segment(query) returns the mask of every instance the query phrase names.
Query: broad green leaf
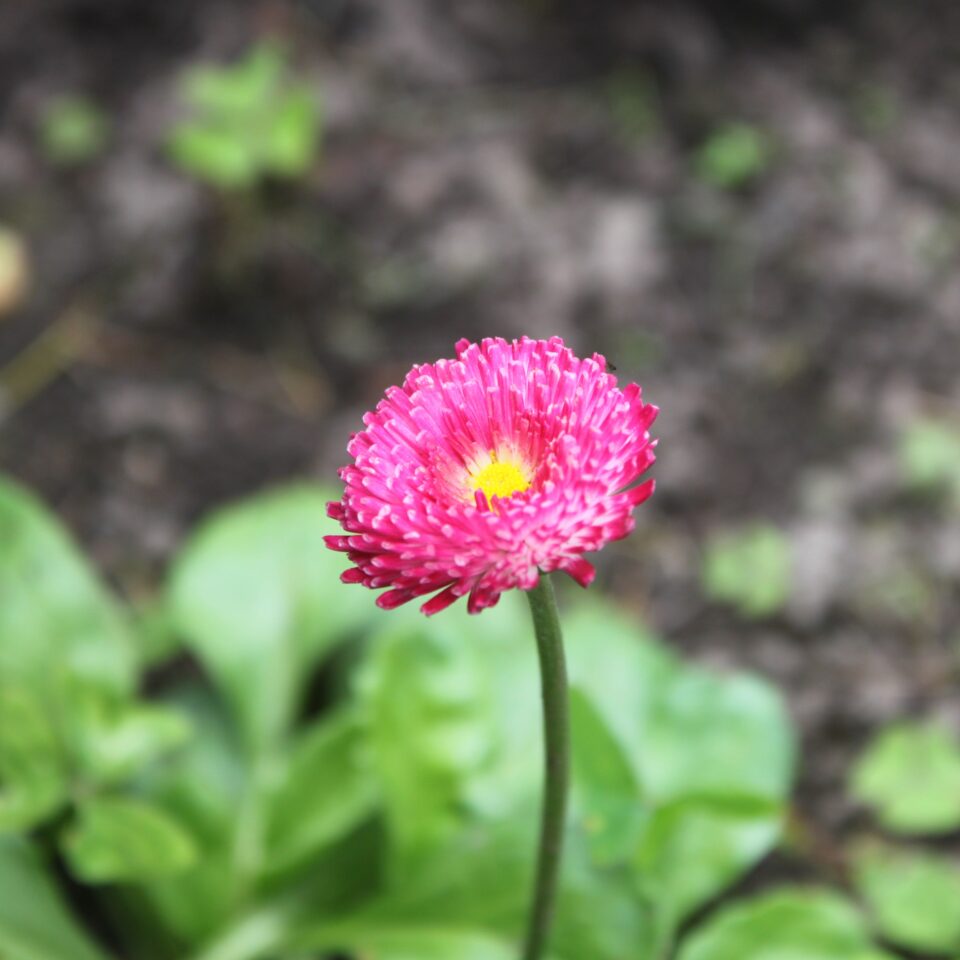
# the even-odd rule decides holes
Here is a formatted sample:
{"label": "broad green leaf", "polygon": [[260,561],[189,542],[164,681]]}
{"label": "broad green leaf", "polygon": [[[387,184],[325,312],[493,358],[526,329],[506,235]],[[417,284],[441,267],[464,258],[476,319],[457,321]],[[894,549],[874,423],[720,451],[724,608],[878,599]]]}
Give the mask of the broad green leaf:
{"label": "broad green leaf", "polygon": [[66,801],[67,787],[64,760],[53,726],[40,699],[27,688],[0,687],[0,832],[11,830],[23,831],[41,822],[56,811]]}
{"label": "broad green leaf", "polygon": [[693,795],[709,794],[737,798],[752,796],[776,801],[785,799],[791,785],[795,756],[794,736],[781,695],[769,684],[757,677],[742,674],[719,676],[694,667],[683,667],[662,687],[651,708],[642,738],[637,744],[642,781],[657,801],[669,801]]}
{"label": "broad green leaf", "polygon": [[636,868],[638,881],[657,907],[658,932],[662,945],[669,944],[680,922],[739,878],[747,866],[757,862],[774,847],[780,835],[782,814],[777,804],[748,797],[738,801],[730,798],[704,796],[676,801],[656,809],[637,847]]}
{"label": "broad green leaf", "polygon": [[0,955],[6,960],[107,960],[107,955],[90,940],[69,912],[32,845],[18,838],[0,837]]}
{"label": "broad green leaf", "polygon": [[159,808],[138,800],[119,798],[100,798],[87,801],[79,805],[77,822],[66,833],[63,840],[63,848],[74,874],[84,882],[94,884],[115,881],[142,881],[183,872],[196,862],[197,850],[191,837],[176,820]]}
{"label": "broad green leaf", "polygon": [[712,599],[729,604],[746,617],[761,618],[775,614],[783,608],[790,594],[791,582],[791,559],[789,543],[778,529],[768,525],[758,524],[740,531],[719,535],[710,541],[704,556],[702,576],[705,591]]}
{"label": "broad green leaf", "polygon": [[346,834],[372,815],[378,804],[379,791],[356,711],[344,710],[310,729],[293,745],[291,753],[266,801],[267,867],[271,873],[283,872],[300,864]]}
{"label": "broad green leaf", "polygon": [[878,931],[887,940],[902,947],[924,953],[949,954],[960,952],[960,863],[941,856],[915,850],[906,850],[869,842],[856,852],[854,860],[854,878],[858,890],[873,914]]}
{"label": "broad green leaf", "polygon": [[632,856],[647,811],[641,799],[641,792],[627,756],[588,697],[574,686],[570,691],[573,781],[581,827],[587,836],[594,861],[601,866],[627,862]]}
{"label": "broad green leaf", "polygon": [[815,888],[783,890],[734,903],[719,910],[684,940],[676,960],[894,960],[872,945],[864,919],[852,905],[835,893]]}
{"label": "broad green leaf", "polygon": [[33,497],[9,481],[0,479],[0,632],[0,682],[25,684],[55,700],[64,681],[76,679],[122,694],[132,690],[135,664],[132,645],[119,611],[57,521]]}
{"label": "broad green leaf", "polygon": [[75,758],[81,772],[94,783],[101,784],[114,784],[130,778],[136,772],[159,757],[184,743],[190,735],[190,726],[183,715],[163,707],[118,700],[95,690],[79,690],[70,698]]}
{"label": "broad green leaf", "polygon": [[609,607],[592,602],[564,616],[572,681],[586,695],[618,741],[639,785],[644,816],[640,841],[631,850],[637,882],[655,903],[659,941],[668,942],[677,923],[736,879],[775,845],[781,831],[782,808],[790,789],[795,758],[795,739],[781,696],[767,683],[746,675],[720,676],[683,664]]}
{"label": "broad green leaf", "polygon": [[853,770],[850,787],[855,797],[872,808],[882,826],[895,833],[920,835],[950,831],[960,827],[960,745],[947,731],[935,726],[901,723],[885,728],[871,743]]}
{"label": "broad green leaf", "polygon": [[339,583],[343,558],[328,549],[322,538],[340,529],[325,513],[330,493],[319,487],[299,486],[266,493],[220,512],[202,527],[174,566],[169,596],[174,621],[191,649],[201,658],[237,715],[247,743],[256,753],[269,750],[289,727],[312,668],[353,628],[371,617],[371,597]]}

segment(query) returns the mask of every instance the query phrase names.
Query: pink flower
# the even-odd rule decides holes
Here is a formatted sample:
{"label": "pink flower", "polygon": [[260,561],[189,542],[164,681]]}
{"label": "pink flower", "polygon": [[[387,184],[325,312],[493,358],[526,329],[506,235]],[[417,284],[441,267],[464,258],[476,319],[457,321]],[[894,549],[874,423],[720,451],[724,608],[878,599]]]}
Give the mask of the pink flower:
{"label": "pink flower", "polygon": [[468,593],[471,614],[495,605],[504,590],[534,588],[542,571],[564,570],[583,586],[591,584],[596,570],[582,555],[628,534],[634,527],[633,508],[653,493],[654,481],[633,485],[656,459],[648,430],[659,411],[641,400],[641,388],[634,383],[621,390],[600,355],[577,359],[560,339],[506,341],[498,338],[456,343],[457,358],[413,367],[401,387],[390,387],[374,412],[364,415],[366,429],[352,437],[347,450],[356,461],[339,472],[346,486],[342,501],[329,503],[328,512],[349,535],[326,537],[328,547],[345,552],[354,565],[342,575],[343,581],[388,590],[376,599],[387,610],[420,596],[435,594],[421,609],[433,615]]}

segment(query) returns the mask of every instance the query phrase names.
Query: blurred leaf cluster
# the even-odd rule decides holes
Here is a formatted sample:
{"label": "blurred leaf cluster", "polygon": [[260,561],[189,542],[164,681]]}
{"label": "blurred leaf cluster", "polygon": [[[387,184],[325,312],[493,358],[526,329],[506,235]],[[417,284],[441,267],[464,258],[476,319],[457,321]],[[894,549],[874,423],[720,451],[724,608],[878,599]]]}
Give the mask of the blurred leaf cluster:
{"label": "blurred leaf cluster", "polygon": [[759,178],[772,164],[774,153],[773,146],[768,135],[755,126],[742,122],[732,122],[713,131],[700,147],[695,158],[696,170],[701,179],[714,186],[726,189],[739,188]]}
{"label": "blurred leaf cluster", "polygon": [[58,98],[48,105],[41,118],[40,139],[44,155],[51,163],[66,167],[79,165],[98,157],[106,147],[110,132],[110,122],[98,103],[89,98],[77,95],[66,95]]}
{"label": "blurred leaf cluster", "polygon": [[[916,722],[900,722],[881,730],[869,745],[852,772],[850,786],[853,796],[870,809],[885,832],[907,838],[931,838],[960,830],[960,741],[941,726]],[[960,862],[928,847],[908,846],[868,837],[855,847],[852,858],[854,882],[882,937],[916,953],[944,956],[960,956]]]}
{"label": "blurred leaf cluster", "polygon": [[[527,612],[518,596],[476,619],[454,608],[429,621],[415,610],[381,613],[366,593],[339,583],[342,559],[324,548],[327,491],[307,486],[278,490],[226,510],[201,527],[174,563],[165,592],[149,618],[136,618],[113,599],[52,516],[30,494],[5,481],[0,498],[0,953],[15,960],[91,960],[111,956],[208,960],[351,956],[393,960],[514,957],[530,892],[541,780],[539,686]],[[794,765],[794,737],[778,694],[757,677],[718,676],[685,664],[610,606],[595,601],[569,609],[566,624],[572,685],[575,786],[553,960],[646,960],[670,954],[685,923],[760,860],[778,841]]]}
{"label": "blurred leaf cluster", "polygon": [[201,66],[188,71],[182,82],[183,97],[194,116],[176,126],[167,143],[172,160],[188,174],[222,189],[248,189],[265,177],[294,178],[307,173],[319,149],[320,116],[317,100],[310,87],[290,76],[283,53],[276,44],[263,43],[252,48],[240,62],[226,67]]}

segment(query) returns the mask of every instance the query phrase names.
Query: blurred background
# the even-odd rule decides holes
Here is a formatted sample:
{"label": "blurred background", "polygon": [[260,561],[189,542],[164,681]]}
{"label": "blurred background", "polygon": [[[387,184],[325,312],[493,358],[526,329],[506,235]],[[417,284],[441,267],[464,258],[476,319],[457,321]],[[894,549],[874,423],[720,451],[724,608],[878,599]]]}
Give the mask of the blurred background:
{"label": "blurred background", "polygon": [[896,717],[922,716],[960,727],[960,7],[949,0],[751,0],[660,3],[571,0],[274,0],[135,3],[126,0],[2,0],[0,17],[0,469],[45,497],[122,594],[137,602],[156,591],[169,556],[198,519],[219,504],[294,476],[333,479],[362,413],[414,363],[451,355],[458,337],[561,335],[579,353],[601,352],[661,408],[658,490],[632,537],[600,555],[600,583],[695,660],[757,669],[783,689],[804,738],[798,806],[810,830],[836,835],[857,825],[842,782],[870,732]]}

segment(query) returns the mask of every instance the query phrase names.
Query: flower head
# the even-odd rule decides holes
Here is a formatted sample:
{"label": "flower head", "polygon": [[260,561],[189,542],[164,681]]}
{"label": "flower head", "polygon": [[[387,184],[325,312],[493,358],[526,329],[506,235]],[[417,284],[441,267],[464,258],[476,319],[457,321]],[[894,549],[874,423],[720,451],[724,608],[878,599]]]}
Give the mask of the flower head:
{"label": "flower head", "polygon": [[655,459],[649,431],[658,409],[643,402],[637,383],[620,390],[601,355],[578,359],[560,340],[498,339],[456,343],[457,358],[413,367],[401,387],[390,387],[375,411],[364,415],[365,429],[352,437],[347,450],[356,461],[339,472],[346,486],[342,500],[327,507],[348,535],[327,537],[328,547],[345,552],[354,565],[341,576],[344,581],[387,590],[376,601],[387,610],[420,596],[435,594],[421,609],[431,615],[469,593],[468,610],[473,613],[494,605],[506,589],[535,587],[541,571],[563,570],[585,587],[594,579],[595,569],[582,555],[628,534],[634,527],[633,508],[653,493],[653,480],[634,485]]}

